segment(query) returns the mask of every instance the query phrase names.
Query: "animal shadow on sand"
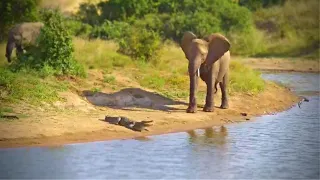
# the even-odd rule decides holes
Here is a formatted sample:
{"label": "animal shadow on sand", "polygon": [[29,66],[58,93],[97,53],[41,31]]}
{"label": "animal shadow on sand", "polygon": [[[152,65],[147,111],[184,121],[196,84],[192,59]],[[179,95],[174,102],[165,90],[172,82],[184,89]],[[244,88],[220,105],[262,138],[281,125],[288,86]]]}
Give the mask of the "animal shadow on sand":
{"label": "animal shadow on sand", "polygon": [[151,92],[146,91],[139,88],[126,88],[117,92],[108,94],[101,92],[94,92],[87,90],[83,91],[83,94],[88,101],[92,104],[98,106],[109,107],[109,108],[126,110],[135,111],[140,111],[132,108],[141,108],[155,110],[169,111],[172,110],[181,110],[183,109],[168,106],[173,105],[188,105],[187,103],[170,99],[158,94]]}

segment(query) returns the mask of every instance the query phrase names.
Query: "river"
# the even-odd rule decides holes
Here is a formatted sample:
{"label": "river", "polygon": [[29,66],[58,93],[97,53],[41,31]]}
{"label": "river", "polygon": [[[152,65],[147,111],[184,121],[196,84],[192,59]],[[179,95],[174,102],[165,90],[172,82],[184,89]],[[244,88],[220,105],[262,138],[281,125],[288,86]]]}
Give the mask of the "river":
{"label": "river", "polygon": [[320,129],[319,120],[319,74],[297,73],[268,73],[261,75],[266,79],[273,80],[288,86],[298,94],[306,97],[311,101],[302,103],[300,109],[297,105],[286,111],[271,115],[267,115],[255,118],[251,121],[226,125],[221,127],[215,127],[185,132],[153,136],[142,139],[120,140],[73,144],[56,147],[44,147],[0,149],[0,178],[51,178],[58,179],[62,178],[119,179],[199,179],[203,178],[212,179],[255,179],[280,178],[319,179],[320,138],[319,133]]}

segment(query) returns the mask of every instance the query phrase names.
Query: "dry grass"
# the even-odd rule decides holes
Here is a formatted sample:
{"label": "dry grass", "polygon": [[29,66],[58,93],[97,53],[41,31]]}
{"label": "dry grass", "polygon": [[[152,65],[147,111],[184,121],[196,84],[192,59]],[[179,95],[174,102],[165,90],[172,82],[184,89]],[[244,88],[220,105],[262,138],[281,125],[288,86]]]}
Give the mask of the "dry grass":
{"label": "dry grass", "polygon": [[75,56],[76,60],[83,64],[89,69],[93,69],[97,68],[100,69],[104,69],[108,68],[111,69],[114,67],[120,67],[129,66],[133,64],[132,60],[128,57],[124,55],[117,53],[117,46],[114,42],[110,41],[98,40],[100,39],[92,40],[86,40],[78,38],[74,39],[75,52]]}

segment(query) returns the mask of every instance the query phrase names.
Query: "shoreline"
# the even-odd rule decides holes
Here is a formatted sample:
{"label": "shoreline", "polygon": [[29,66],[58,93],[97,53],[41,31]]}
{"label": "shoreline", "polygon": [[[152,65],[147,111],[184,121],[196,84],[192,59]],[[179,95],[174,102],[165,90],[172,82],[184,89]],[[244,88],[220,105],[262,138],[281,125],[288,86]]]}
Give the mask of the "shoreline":
{"label": "shoreline", "polygon": [[244,64],[254,69],[259,71],[276,72],[292,72],[313,73],[320,73],[320,65],[319,60],[313,60],[305,59],[293,58],[287,59],[289,58],[250,58],[236,57],[234,58],[238,60]]}
{"label": "shoreline", "polygon": [[[266,81],[266,89],[262,92],[256,95],[247,94],[245,93],[233,94],[229,99],[230,108],[226,110],[215,108],[215,112],[206,113],[202,111],[203,102],[199,102],[198,107],[198,112],[194,114],[185,113],[187,99],[183,100],[182,104],[169,105],[173,110],[163,110],[152,107],[119,109],[105,106],[96,106],[92,104],[86,99],[76,94],[70,92],[61,96],[67,99],[67,102],[59,102],[55,109],[46,109],[46,104],[42,107],[29,107],[22,104],[13,106],[16,113],[31,115],[18,120],[0,122],[0,148],[39,147],[62,146],[68,144],[125,139],[132,139],[142,137],[179,132],[184,132],[190,130],[222,125],[231,123],[246,122],[248,117],[251,120],[259,116],[281,112],[287,110],[298,103],[302,99],[288,88],[277,84],[271,81]],[[234,59],[256,70],[270,72],[288,72],[319,73],[319,61],[298,59],[291,60],[278,58],[247,58],[235,57]],[[113,116],[124,116],[135,121],[148,120],[154,120],[154,125],[148,128],[150,131],[137,132],[127,129],[121,126],[108,124],[107,122],[101,121],[106,115]],[[138,88],[137,94],[143,97],[150,98],[151,102],[155,102],[164,107],[168,100],[158,96],[156,92],[150,92]],[[219,107],[220,103],[221,94],[218,93],[215,97],[215,105]],[[241,113],[248,113],[247,117],[241,115]]]}
{"label": "shoreline", "polygon": [[[178,105],[177,110],[169,111],[136,109],[125,110],[102,107],[97,112],[91,113],[78,113],[80,112],[71,113],[63,119],[58,113],[49,117],[47,112],[41,115],[47,117],[43,120],[40,114],[37,120],[31,122],[22,123],[23,129],[19,129],[19,124],[5,127],[10,129],[12,133],[10,138],[0,137],[0,148],[39,147],[62,146],[69,144],[79,143],[94,142],[110,140],[131,139],[148,136],[180,132],[184,132],[190,130],[206,128],[206,127],[219,126],[231,123],[245,122],[247,118],[254,119],[258,116],[276,113],[287,110],[299,102],[301,98],[296,95],[287,88],[279,86],[271,82],[267,82],[265,91],[255,96],[248,94],[235,95],[230,97],[230,108],[226,110],[215,108],[215,111],[210,113],[202,112],[202,108],[198,107],[198,112],[194,114],[185,113],[186,105]],[[117,125],[112,125],[100,120],[109,114],[131,117],[135,120],[140,121],[147,117],[147,120],[154,120],[154,125],[148,128],[150,131],[136,132]],[[65,124],[57,125],[52,125],[57,123],[50,120],[55,119]],[[61,129],[61,132],[54,134],[52,128]],[[65,127],[71,123],[67,121],[76,121],[70,127]],[[242,111],[248,113],[248,116],[241,116]],[[220,98],[215,98],[217,101],[216,105],[220,105]],[[3,128],[0,127],[0,132],[3,132]],[[75,117],[75,115],[81,115],[81,117]],[[85,122],[87,117],[89,122]],[[31,133],[30,129],[35,129]],[[38,127],[43,129],[36,128],[37,124]],[[273,95],[277,93],[277,96]]]}

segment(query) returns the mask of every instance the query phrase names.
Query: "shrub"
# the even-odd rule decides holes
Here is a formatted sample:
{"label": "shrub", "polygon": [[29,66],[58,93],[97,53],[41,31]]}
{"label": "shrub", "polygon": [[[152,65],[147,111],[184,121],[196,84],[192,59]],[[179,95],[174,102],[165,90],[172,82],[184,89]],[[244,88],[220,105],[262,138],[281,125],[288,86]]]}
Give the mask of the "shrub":
{"label": "shrub", "polygon": [[239,4],[242,6],[244,6],[253,11],[257,10],[263,7],[269,7],[275,5],[281,5],[286,1],[284,0],[263,0],[259,1],[255,0],[239,0]]}
{"label": "shrub", "polygon": [[80,21],[69,19],[70,20],[66,20],[65,24],[69,31],[71,35],[82,37],[88,37],[92,30],[92,26],[88,24],[84,23],[83,23]]}
{"label": "shrub", "polygon": [[244,32],[232,31],[228,33],[228,36],[231,42],[231,52],[233,55],[252,56],[260,53],[265,51],[266,49],[265,41],[266,41],[265,35],[266,34],[261,31],[257,30],[255,27],[253,27]]}
{"label": "shrub", "polygon": [[114,39],[118,39],[122,37],[125,32],[130,26],[128,23],[124,22],[114,21],[112,22],[108,20],[107,20],[100,26],[95,26],[90,34],[90,38],[97,38],[109,40]]}
{"label": "shrub", "polygon": [[155,32],[151,30],[131,28],[129,31],[128,30],[120,40],[119,38],[119,49],[118,51],[124,54],[128,55],[134,59],[136,59],[148,62],[153,61],[155,62],[157,58],[158,58],[160,54],[161,44],[161,39],[158,33]]}
{"label": "shrub", "polygon": [[24,67],[35,69],[39,71],[43,68],[47,69],[51,66],[50,71],[54,70],[55,74],[59,75],[66,74],[85,76],[84,68],[74,59],[73,55],[74,49],[71,36],[69,32],[64,23],[62,16],[59,11],[55,10],[48,10],[42,12],[42,18],[45,23],[37,40],[38,46],[30,48],[27,53],[20,57],[17,65],[15,66],[19,68]]}
{"label": "shrub", "polygon": [[156,12],[156,7],[155,9],[156,3],[152,0],[129,0],[131,1],[123,0],[107,0],[109,1],[100,2],[98,5],[101,11],[101,17],[102,19],[115,20],[126,20],[127,18],[134,17],[141,18],[145,15],[149,13]]}
{"label": "shrub", "polygon": [[88,24],[92,26],[97,25],[101,23],[101,19],[98,12],[98,8],[95,4],[89,3],[81,3],[78,11],[76,15],[77,19],[78,18],[84,23]]}
{"label": "shrub", "polygon": [[297,56],[315,53],[319,48],[319,2],[318,0],[299,1],[287,0],[283,6],[275,6],[270,8],[258,10],[255,14],[255,21],[259,29],[266,31],[268,35],[266,43],[267,46],[265,52],[258,54],[264,56],[268,55],[287,56]]}

